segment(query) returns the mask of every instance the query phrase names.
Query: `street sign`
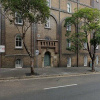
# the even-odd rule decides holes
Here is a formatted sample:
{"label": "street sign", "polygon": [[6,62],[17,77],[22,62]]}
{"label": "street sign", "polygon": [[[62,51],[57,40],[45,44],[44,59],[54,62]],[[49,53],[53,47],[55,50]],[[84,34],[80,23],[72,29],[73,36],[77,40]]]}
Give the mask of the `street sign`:
{"label": "street sign", "polygon": [[4,45],[0,45],[0,53],[4,53],[5,51],[5,46]]}
{"label": "street sign", "polygon": [[39,50],[36,50],[35,54],[38,55],[39,55]]}

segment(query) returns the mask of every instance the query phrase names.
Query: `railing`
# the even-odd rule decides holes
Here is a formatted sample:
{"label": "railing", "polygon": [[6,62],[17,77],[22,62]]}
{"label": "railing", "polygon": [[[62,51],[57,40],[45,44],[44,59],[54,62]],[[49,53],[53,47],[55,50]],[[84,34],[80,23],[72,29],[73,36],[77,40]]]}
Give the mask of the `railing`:
{"label": "railing", "polygon": [[38,44],[38,48],[41,54],[41,49],[46,48],[54,48],[55,49],[55,53],[58,53],[58,40],[47,40],[39,39],[37,40]]}

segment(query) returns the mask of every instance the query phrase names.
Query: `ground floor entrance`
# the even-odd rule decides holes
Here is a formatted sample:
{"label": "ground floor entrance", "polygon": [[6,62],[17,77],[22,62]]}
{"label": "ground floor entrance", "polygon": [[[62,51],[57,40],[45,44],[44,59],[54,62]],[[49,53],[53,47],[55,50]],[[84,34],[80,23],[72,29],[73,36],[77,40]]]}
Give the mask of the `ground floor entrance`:
{"label": "ground floor entrance", "polygon": [[50,52],[46,52],[44,56],[44,67],[49,66],[51,66],[51,57]]}

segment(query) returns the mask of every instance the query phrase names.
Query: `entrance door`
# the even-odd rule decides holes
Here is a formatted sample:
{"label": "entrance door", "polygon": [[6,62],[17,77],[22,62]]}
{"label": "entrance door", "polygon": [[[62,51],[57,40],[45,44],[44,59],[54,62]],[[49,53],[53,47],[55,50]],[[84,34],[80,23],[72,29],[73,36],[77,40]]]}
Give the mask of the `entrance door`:
{"label": "entrance door", "polygon": [[48,52],[46,52],[44,58],[44,66],[50,66],[50,60],[51,56],[50,58],[50,53]]}
{"label": "entrance door", "polygon": [[87,56],[84,56],[84,66],[87,66]]}
{"label": "entrance door", "polygon": [[71,67],[71,59],[70,56],[67,60],[67,67]]}
{"label": "entrance door", "polygon": [[22,68],[22,60],[21,59],[17,59],[15,63],[15,67],[18,68]]}

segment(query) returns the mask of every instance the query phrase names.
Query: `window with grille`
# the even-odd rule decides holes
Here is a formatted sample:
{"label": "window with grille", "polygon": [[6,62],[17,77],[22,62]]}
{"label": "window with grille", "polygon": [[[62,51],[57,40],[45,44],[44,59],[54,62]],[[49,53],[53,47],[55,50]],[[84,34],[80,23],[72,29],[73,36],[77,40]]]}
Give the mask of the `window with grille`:
{"label": "window with grille", "polygon": [[67,40],[67,48],[70,48],[71,46],[71,42],[68,38]]}
{"label": "window with grille", "polygon": [[99,47],[98,48],[98,44],[96,47],[97,51]]}
{"label": "window with grille", "polygon": [[48,18],[45,24],[45,28],[50,28],[50,18]]}
{"label": "window with grille", "polygon": [[51,8],[51,0],[47,0],[49,8],[50,6]]}
{"label": "window with grille", "polygon": [[22,37],[19,35],[18,34],[15,38],[15,48],[22,48]]}
{"label": "window with grille", "polygon": [[96,57],[96,65],[98,65],[99,61],[99,57],[97,55]]}
{"label": "window with grille", "polygon": [[84,66],[87,66],[87,56],[84,56]]}
{"label": "window with grille", "polygon": [[84,44],[83,42],[84,49],[87,49],[87,42],[85,42]]}
{"label": "window with grille", "polygon": [[67,12],[71,13],[71,4],[69,3],[67,3]]}
{"label": "window with grille", "polygon": [[17,59],[15,62],[15,67],[18,68],[22,68],[22,60],[21,59]]}
{"label": "window with grille", "polygon": [[71,67],[71,57],[68,57],[67,62],[67,67]]}
{"label": "window with grille", "polygon": [[71,24],[69,23],[67,23],[66,29],[67,31],[71,31]]}
{"label": "window with grille", "polygon": [[22,25],[23,23],[23,21],[20,14],[16,12],[15,15],[15,24],[19,24]]}

